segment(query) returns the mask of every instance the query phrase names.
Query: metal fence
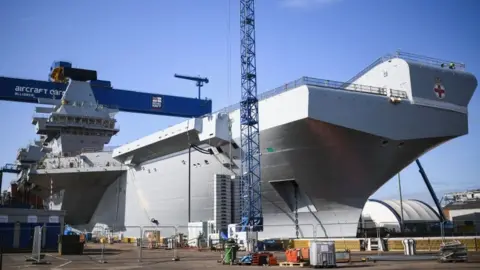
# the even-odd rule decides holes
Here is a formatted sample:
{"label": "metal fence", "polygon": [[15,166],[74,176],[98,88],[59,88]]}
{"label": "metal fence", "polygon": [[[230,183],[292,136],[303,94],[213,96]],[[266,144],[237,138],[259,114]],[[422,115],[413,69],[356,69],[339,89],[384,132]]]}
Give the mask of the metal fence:
{"label": "metal fence", "polygon": [[424,65],[436,67],[442,67],[447,65],[453,63],[457,69],[461,70],[465,70],[465,64],[458,62],[439,59],[401,51],[398,50],[394,53],[390,53],[385,55],[378,58],[373,62],[346,82],[343,86],[346,86],[354,81],[358,79],[369,71],[374,67],[383,62],[396,58],[402,59]]}
{"label": "metal fence", "polygon": [[[117,161],[106,158],[100,161],[93,161],[80,157],[80,155],[72,156],[68,153],[63,153],[58,155],[54,154],[50,154],[48,155],[36,165],[36,169],[57,169],[80,168],[90,168],[113,167],[121,167],[125,165]],[[97,151],[99,152],[108,153],[112,152],[106,151]]]}
{"label": "metal fence", "polygon": [[[379,58],[356,75],[346,82],[341,82],[322,79],[318,79],[310,77],[304,77],[285,84],[272,90],[259,94],[257,99],[262,100],[303,85],[322,87],[331,89],[351,91],[367,93],[379,95],[385,95],[390,94],[390,96],[404,99],[408,98],[407,94],[405,91],[394,89],[389,89],[363,85],[355,84],[352,83],[377,65],[391,59],[398,58],[413,62],[419,63],[425,65],[439,67],[453,63],[458,70],[465,70],[465,64],[460,62],[450,61],[419,55],[398,50],[394,53],[387,54]],[[238,103],[219,110],[213,113],[223,112],[228,113],[236,110],[240,108],[240,104]]]}
{"label": "metal fence", "polygon": [[[167,264],[173,261],[191,261],[220,260],[223,248],[220,233],[207,225],[189,226],[162,225],[156,226],[130,226],[114,228],[109,228],[105,226],[97,226],[87,231],[77,230],[72,230],[83,235],[76,237],[63,236],[62,245],[58,245],[58,235],[63,235],[66,228],[58,223],[0,223],[0,242],[4,253],[22,250],[30,254],[32,258],[42,258],[60,263],[76,262],[104,263],[108,262],[131,263],[143,263],[154,262],[158,264]],[[478,233],[458,232],[472,225],[468,222],[460,222],[453,224],[444,224],[428,222],[405,223],[403,235],[399,233],[401,229],[399,223],[383,223],[363,222],[361,226],[357,223],[301,224],[296,227],[292,224],[263,225],[263,231],[258,233],[258,239],[263,241],[259,248],[271,251],[279,251],[280,257],[284,250],[293,247],[308,247],[309,240],[328,238],[334,240],[338,250],[345,249],[356,251],[362,250],[362,244],[369,238],[384,238],[391,250],[401,249],[401,241],[397,238],[404,237],[416,239],[422,249],[437,250],[441,240],[452,236],[469,243],[469,250],[480,250],[480,237]],[[226,230],[225,235],[235,238],[239,244],[241,251],[245,250],[248,243],[245,233]],[[357,235],[345,236],[345,233],[353,233]],[[74,256],[74,254],[83,254],[83,256]],[[42,235],[38,236],[39,228]]]}
{"label": "metal fence", "polygon": [[400,51],[398,51],[390,57],[395,58],[400,58],[406,60],[436,67],[441,67],[446,66],[451,63],[454,64],[456,69],[464,70],[466,67],[464,63],[453,61],[436,58],[421,55]]}
{"label": "metal fence", "polygon": [[[405,91],[365,85],[349,83],[323,79],[319,79],[311,77],[305,77],[292,81],[274,89],[257,95],[259,100],[263,100],[279,94],[293,89],[304,85],[325,88],[334,90],[351,91],[355,92],[371,94],[376,95],[397,97],[404,99],[408,98],[407,94]],[[241,104],[239,103],[223,108],[214,112],[215,113],[229,113],[239,109]]]}

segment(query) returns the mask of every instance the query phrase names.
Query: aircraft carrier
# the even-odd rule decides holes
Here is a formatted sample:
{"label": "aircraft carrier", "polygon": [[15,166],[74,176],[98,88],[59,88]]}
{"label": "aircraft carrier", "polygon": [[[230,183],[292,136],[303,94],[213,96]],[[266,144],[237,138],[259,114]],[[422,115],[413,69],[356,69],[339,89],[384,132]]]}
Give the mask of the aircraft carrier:
{"label": "aircraft carrier", "polygon": [[[463,64],[403,53],[397,53],[380,58],[347,82],[340,82],[304,77],[261,95],[259,105],[263,211],[265,227],[259,237],[341,237],[355,237],[362,208],[369,197],[394,175],[422,155],[443,143],[468,133],[468,105],[477,85],[476,77],[464,70]],[[203,117],[190,119],[109,151],[101,150],[119,130],[115,125],[114,110],[97,107],[88,82],[71,82],[64,94],[64,99],[70,102],[56,105],[53,110],[36,109],[47,116],[34,118],[33,122],[42,135],[41,142],[20,151],[18,161],[30,155],[38,165],[31,166],[19,175],[20,185],[34,185],[37,189],[36,193],[49,203],[50,208],[67,210],[66,223],[91,230],[96,224],[105,224],[116,230],[126,231],[125,235],[138,235],[138,231],[129,226],[160,226],[178,225],[186,227],[189,221],[211,221],[217,230],[225,229],[228,224],[238,222],[238,179],[240,160],[239,104],[234,105]],[[40,148],[47,148],[48,154],[36,154]],[[58,132],[58,125],[63,125],[62,132]]]}

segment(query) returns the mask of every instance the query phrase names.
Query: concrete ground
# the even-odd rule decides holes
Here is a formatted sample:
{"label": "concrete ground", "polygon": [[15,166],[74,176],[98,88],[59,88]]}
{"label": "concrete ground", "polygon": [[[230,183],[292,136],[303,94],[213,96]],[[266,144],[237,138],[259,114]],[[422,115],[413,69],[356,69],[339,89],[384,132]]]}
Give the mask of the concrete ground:
{"label": "concrete ground", "polygon": [[[30,254],[3,254],[3,262],[1,270],[24,269],[34,270],[39,269],[54,269],[59,270],[63,269],[67,270],[78,269],[101,269],[124,270],[133,269],[186,269],[226,269],[243,267],[252,268],[257,268],[260,266],[234,266],[222,265],[217,262],[220,258],[221,252],[203,251],[199,251],[195,249],[178,249],[177,251],[160,249],[153,250],[143,249],[141,254],[142,260],[139,262],[140,255],[139,248],[132,245],[122,244],[106,245],[102,256],[101,245],[89,244],[85,251],[85,255],[70,255],[46,254],[45,259],[49,264],[41,265],[34,265],[24,259]],[[403,261],[399,262],[395,261],[362,262],[361,259],[370,255],[368,254],[359,252],[352,254],[352,264],[339,264],[338,268],[394,269],[471,269],[480,269],[480,252],[469,252],[469,262],[463,263],[440,263],[436,261]],[[284,261],[284,252],[275,253],[279,262]],[[301,267],[288,267],[272,266],[271,269],[299,268]],[[179,261],[172,261],[175,255],[179,257]]]}

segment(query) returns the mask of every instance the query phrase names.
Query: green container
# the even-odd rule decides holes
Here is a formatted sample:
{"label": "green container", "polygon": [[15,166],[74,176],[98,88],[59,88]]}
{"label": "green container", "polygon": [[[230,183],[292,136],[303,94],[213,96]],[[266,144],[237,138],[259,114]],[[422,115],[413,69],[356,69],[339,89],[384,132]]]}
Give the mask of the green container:
{"label": "green container", "polygon": [[236,244],[234,243],[229,242],[225,243],[225,252],[223,262],[225,264],[230,264],[234,261],[236,260],[236,249],[237,251]]}

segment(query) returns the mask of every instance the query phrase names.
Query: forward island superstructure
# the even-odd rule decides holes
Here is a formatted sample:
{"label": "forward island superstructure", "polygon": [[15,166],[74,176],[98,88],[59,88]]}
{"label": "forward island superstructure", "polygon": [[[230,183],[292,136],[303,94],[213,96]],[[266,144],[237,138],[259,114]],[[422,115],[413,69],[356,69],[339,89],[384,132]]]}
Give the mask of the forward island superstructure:
{"label": "forward island superstructure", "polygon": [[[397,54],[381,58],[347,83],[305,77],[263,94],[259,103],[262,189],[264,229],[258,236],[263,238],[306,237],[355,237],[362,208],[369,197],[394,175],[426,152],[445,142],[468,133],[468,105],[477,85],[476,77],[463,70],[463,65],[455,63],[456,69],[441,66],[444,61],[407,54]],[[90,181],[74,180],[75,176],[86,173],[73,166],[67,180],[63,180],[53,167],[31,170],[28,181],[45,188],[50,181],[65,183],[59,189],[65,190],[61,200],[62,207],[69,201],[83,206],[72,209],[72,223],[88,228],[100,223],[134,236],[138,235],[138,226],[180,226],[186,230],[190,211],[192,221],[210,221],[217,230],[224,230],[228,224],[239,222],[238,180],[241,153],[240,148],[239,104],[199,118],[193,118],[115,149],[100,160],[113,164],[111,177],[104,175],[105,169]],[[64,105],[56,108],[71,118],[75,111],[61,110]],[[68,137],[77,142],[85,139],[85,134]],[[67,196],[70,185],[75,188],[77,195]],[[41,164],[48,164],[54,159],[44,159]],[[70,164],[71,159],[63,157],[64,164]],[[91,192],[99,186],[97,196]],[[68,147],[70,152],[81,149]],[[68,142],[56,139],[56,144]],[[88,201],[88,210],[82,205]],[[97,148],[94,157],[100,156]],[[199,153],[198,147],[206,150]],[[190,187],[191,197],[187,195]]]}
{"label": "forward island superstructure", "polygon": [[[4,77],[0,77],[0,100],[42,104],[50,107],[37,107],[32,122],[40,139],[18,151],[16,163],[0,167],[0,183],[4,172],[19,174],[16,182],[12,183],[11,193],[2,194],[2,204],[7,204],[11,207],[63,209],[67,212],[65,222],[75,226],[96,223],[92,219],[95,210],[106,189],[116,180],[125,175],[126,167],[112,158],[112,149],[104,147],[119,130],[114,116],[118,112],[130,112],[157,115],[164,115],[180,117],[198,117],[211,112],[211,100],[118,89],[113,87],[110,81],[98,80],[96,70],[73,68],[72,63],[63,61],[54,61],[50,69],[48,81]],[[117,201],[117,208],[111,211],[110,220],[117,220],[121,209]],[[123,227],[123,220],[117,224],[107,223],[111,226]]]}
{"label": "forward island superstructure", "polygon": [[103,148],[119,130],[114,117],[118,111],[99,105],[95,99],[89,82],[77,81],[71,81],[63,95],[61,100],[52,100],[52,107],[36,107],[36,113],[32,120],[32,124],[35,125],[36,133],[40,135],[40,139],[34,144],[19,150],[17,161],[23,165],[31,161],[36,165],[27,167],[19,175],[20,184],[19,188],[41,197],[50,210],[67,210],[67,222],[71,224],[85,224],[89,222],[106,188],[122,175],[126,168],[120,163],[112,158],[111,152]]}

